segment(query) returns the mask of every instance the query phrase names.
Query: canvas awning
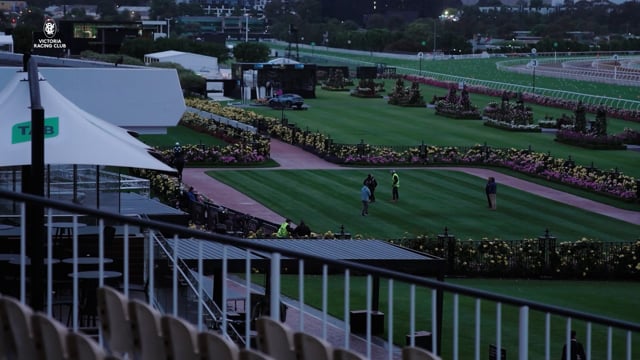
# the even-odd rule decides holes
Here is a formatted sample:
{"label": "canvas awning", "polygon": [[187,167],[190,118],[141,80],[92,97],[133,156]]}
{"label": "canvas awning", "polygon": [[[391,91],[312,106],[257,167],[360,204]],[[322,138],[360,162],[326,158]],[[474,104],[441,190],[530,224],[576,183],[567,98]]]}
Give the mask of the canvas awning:
{"label": "canvas awning", "polygon": [[[149,147],[132,136],[125,130],[92,115],[81,109],[62,95],[41,77],[39,82],[41,103],[45,113],[45,164],[56,165],[60,164],[97,165],[150,169],[175,173],[174,169],[157,159],[149,153]],[[19,71],[0,93],[0,166],[10,166],[29,165],[31,161],[31,140],[30,135],[31,121],[30,96],[28,74]]]}
{"label": "canvas awning", "polygon": [[266,63],[269,64],[300,64],[300,62],[293,60],[289,58],[277,58],[270,60]]}

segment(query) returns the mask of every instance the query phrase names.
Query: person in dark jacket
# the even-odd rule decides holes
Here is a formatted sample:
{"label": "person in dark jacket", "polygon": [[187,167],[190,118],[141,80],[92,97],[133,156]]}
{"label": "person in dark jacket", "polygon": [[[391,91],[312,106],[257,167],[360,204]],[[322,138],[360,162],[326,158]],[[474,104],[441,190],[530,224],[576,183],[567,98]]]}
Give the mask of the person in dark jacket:
{"label": "person in dark jacket", "polygon": [[378,184],[377,183],[376,179],[370,174],[369,173],[367,177],[364,181],[363,184],[367,186],[369,189],[371,194],[370,197],[370,202],[375,202],[375,190]]}
{"label": "person in dark jacket", "polygon": [[[570,360],[586,360],[586,355],[582,344],[576,340],[576,331],[571,330],[570,349]],[[563,345],[561,360],[567,360],[567,345]]]}
{"label": "person in dark jacket", "polygon": [[178,174],[178,178],[181,183],[182,180],[182,175],[185,164],[184,152],[181,145],[178,143],[176,143],[173,150],[174,152],[174,165],[176,169]]}
{"label": "person in dark jacket", "polygon": [[489,177],[487,183],[485,187],[485,192],[487,197],[488,203],[488,207],[493,210],[496,210],[497,206],[496,200],[497,186],[496,182],[494,177]]}
{"label": "person in dark jacket", "polygon": [[311,232],[310,228],[307,225],[304,221],[305,220],[301,220],[297,227],[293,230],[293,233],[294,237],[301,237],[310,236]]}

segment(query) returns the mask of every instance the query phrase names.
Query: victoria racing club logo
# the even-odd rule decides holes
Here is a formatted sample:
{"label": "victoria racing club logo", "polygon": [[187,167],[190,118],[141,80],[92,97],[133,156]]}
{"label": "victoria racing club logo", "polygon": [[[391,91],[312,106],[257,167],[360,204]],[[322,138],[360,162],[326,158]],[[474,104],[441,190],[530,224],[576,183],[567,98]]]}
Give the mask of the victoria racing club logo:
{"label": "victoria racing club logo", "polygon": [[57,26],[54,20],[50,18],[49,18],[45,20],[43,27],[43,31],[45,35],[48,38],[54,38],[57,32]]}

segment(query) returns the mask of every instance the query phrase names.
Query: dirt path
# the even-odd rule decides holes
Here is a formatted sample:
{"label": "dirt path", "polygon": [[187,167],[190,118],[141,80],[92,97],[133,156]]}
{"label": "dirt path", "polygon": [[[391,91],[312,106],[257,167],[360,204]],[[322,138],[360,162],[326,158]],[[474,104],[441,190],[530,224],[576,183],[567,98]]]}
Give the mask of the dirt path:
{"label": "dirt path", "polygon": [[[454,171],[459,171],[483,178],[494,177],[503,185],[532,193],[549,199],[640,226],[640,212],[620,209],[566,193],[487,169],[477,168],[451,167],[443,168],[431,167],[430,169],[444,169]],[[211,199],[216,203],[228,208],[279,224],[284,221],[283,217],[242,193],[206,175],[205,171],[227,171],[236,169],[220,169],[186,168],[183,173],[184,183],[193,186],[202,194]],[[308,169],[339,169],[343,167],[326,161],[297,147],[275,139],[271,139],[271,158],[281,165],[277,168],[264,168],[255,170],[268,171],[274,169],[293,169],[297,170]]]}

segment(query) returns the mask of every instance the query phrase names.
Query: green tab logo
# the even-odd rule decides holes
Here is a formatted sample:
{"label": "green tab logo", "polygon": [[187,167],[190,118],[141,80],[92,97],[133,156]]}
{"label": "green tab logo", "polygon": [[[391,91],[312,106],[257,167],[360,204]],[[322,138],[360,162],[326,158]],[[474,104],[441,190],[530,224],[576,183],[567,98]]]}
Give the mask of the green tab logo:
{"label": "green tab logo", "polygon": [[[31,141],[31,121],[20,123],[15,124],[12,128],[12,144],[27,142]],[[51,118],[45,118],[44,123],[44,135],[45,139],[55,137],[59,135],[59,117],[53,117]]]}

